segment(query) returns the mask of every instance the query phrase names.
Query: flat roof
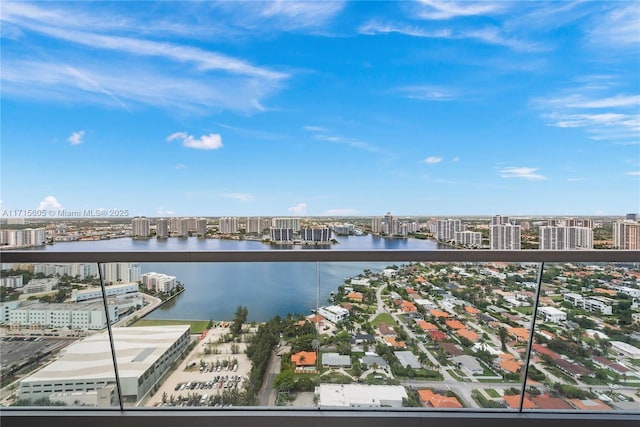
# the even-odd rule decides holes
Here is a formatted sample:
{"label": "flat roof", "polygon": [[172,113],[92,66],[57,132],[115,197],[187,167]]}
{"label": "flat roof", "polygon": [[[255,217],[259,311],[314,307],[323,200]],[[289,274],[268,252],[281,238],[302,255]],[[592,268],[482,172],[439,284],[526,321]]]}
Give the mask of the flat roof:
{"label": "flat roof", "polygon": [[403,386],[377,385],[341,384],[320,384],[318,388],[320,397],[319,404],[326,407],[348,407],[355,406],[374,407],[388,404],[390,402],[401,402],[403,398],[409,398]]}
{"label": "flat roof", "polygon": [[[35,383],[39,382],[91,380],[109,378],[115,378],[113,363],[107,331],[90,336],[70,345],[62,351],[58,359],[21,381],[21,383]],[[177,325],[173,326],[126,327],[112,328],[119,373],[122,378],[129,377],[138,378],[150,367],[189,329],[189,325]]]}

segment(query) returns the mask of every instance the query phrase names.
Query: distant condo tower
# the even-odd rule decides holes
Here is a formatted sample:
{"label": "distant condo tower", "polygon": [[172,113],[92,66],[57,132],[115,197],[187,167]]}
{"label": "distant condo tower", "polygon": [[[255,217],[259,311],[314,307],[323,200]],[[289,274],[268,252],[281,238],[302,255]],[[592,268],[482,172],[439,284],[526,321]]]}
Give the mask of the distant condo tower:
{"label": "distant condo tower", "polygon": [[492,218],[490,228],[490,250],[521,250],[521,230],[519,225],[516,225],[509,222],[510,217],[497,215]]}
{"label": "distant condo tower", "polygon": [[150,237],[150,220],[143,216],[141,216],[132,218],[132,237]]}

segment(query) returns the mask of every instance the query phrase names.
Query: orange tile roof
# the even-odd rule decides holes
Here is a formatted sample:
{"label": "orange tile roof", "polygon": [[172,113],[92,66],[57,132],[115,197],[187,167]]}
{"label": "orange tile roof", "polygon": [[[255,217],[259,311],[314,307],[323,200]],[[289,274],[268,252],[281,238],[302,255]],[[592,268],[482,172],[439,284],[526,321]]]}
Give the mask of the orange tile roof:
{"label": "orange tile roof", "polygon": [[[520,409],[520,401],[521,397],[518,393],[518,395],[503,396],[504,400],[511,409]],[[534,409],[535,405],[529,398],[525,396],[523,403],[523,409]]]}
{"label": "orange tile roof", "polygon": [[471,306],[465,306],[465,311],[470,314],[475,315],[479,313],[481,311]]}
{"label": "orange tile roof", "polygon": [[595,288],[593,292],[605,294],[612,296],[613,296],[617,295],[617,291],[609,289],[601,288]]}
{"label": "orange tile roof", "polygon": [[456,332],[459,336],[460,336],[465,338],[472,342],[476,342],[479,338],[478,334],[472,331],[465,329],[461,329]]}
{"label": "orange tile roof", "polygon": [[500,354],[499,355],[499,359],[502,360],[514,360],[515,358],[515,356],[513,354],[509,353],[502,353]]}
{"label": "orange tile roof", "polygon": [[560,398],[556,398],[552,397],[547,394],[542,394],[544,395],[532,396],[531,395],[531,399],[534,403],[539,409],[573,409],[567,402]]}
{"label": "orange tile roof", "polygon": [[430,390],[418,390],[418,392],[421,402],[430,404],[433,408],[461,408],[463,407],[459,401],[454,397],[449,397],[434,393]]}
{"label": "orange tile roof", "polygon": [[459,321],[455,319],[451,319],[453,320],[448,320],[445,322],[448,327],[452,329],[466,329],[466,326],[462,323]]}
{"label": "orange tile roof", "polygon": [[436,330],[438,330],[437,326],[433,324],[420,319],[421,320],[417,320],[416,323],[419,327],[425,331]]}
{"label": "orange tile roof", "polygon": [[359,292],[351,292],[347,295],[347,299],[354,301],[362,302],[363,300],[363,294]]}
{"label": "orange tile roof", "polygon": [[501,360],[498,365],[506,371],[511,373],[515,373],[519,371],[521,367],[519,363],[513,360]]}
{"label": "orange tile roof", "polygon": [[386,343],[395,348],[406,348],[407,346],[405,342],[404,341],[396,340],[396,338],[394,337],[388,336],[383,338]]}
{"label": "orange tile roof", "polygon": [[435,309],[431,309],[430,312],[430,314],[436,317],[442,317],[447,318],[451,316],[447,313],[446,312]]}
{"label": "orange tile roof", "polygon": [[418,275],[415,279],[416,282],[421,283],[425,282],[425,279],[423,277],[419,276]]}
{"label": "orange tile roof", "polygon": [[314,315],[312,315],[307,317],[306,319],[313,323],[320,323],[326,319],[322,316],[318,314]]}
{"label": "orange tile roof", "polygon": [[316,352],[308,352],[302,351],[291,355],[291,362],[297,366],[315,366],[317,358]]}
{"label": "orange tile roof", "polygon": [[401,303],[401,307],[403,311],[404,312],[406,313],[411,312],[417,312],[417,309],[414,303],[406,301],[404,301]]}
{"label": "orange tile roof", "polygon": [[526,328],[520,327],[518,328],[508,328],[508,332],[510,335],[515,336],[518,340],[522,339],[523,340],[528,340],[529,336],[529,332]]}

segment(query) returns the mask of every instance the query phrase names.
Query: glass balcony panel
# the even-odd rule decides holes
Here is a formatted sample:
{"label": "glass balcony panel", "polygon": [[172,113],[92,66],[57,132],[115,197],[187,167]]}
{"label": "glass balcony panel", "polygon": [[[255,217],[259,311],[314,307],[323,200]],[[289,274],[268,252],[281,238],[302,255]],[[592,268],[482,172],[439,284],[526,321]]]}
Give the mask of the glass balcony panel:
{"label": "glass balcony panel", "polygon": [[[313,399],[296,401],[295,396],[298,387],[307,386],[300,378],[308,378],[312,395],[316,377],[315,361],[309,357],[292,357],[301,352],[313,353],[318,333],[312,320],[317,307],[317,263],[246,263],[118,263],[104,264],[107,290],[117,283],[133,281],[140,291],[141,302],[136,310],[119,319],[113,330],[120,379],[126,406],[219,409],[232,407],[289,405],[298,406],[313,405]],[[292,376],[280,375],[281,366],[291,367],[295,359],[298,363],[298,372]]]}
{"label": "glass balcony panel", "polygon": [[[322,263],[323,290],[328,282],[333,282],[330,296],[318,313],[325,317],[320,328],[320,348],[319,355],[320,383],[317,395],[320,407],[340,407],[412,406],[435,409],[492,408],[519,410],[527,345],[530,335],[531,315],[539,264],[471,263],[426,263],[406,262],[356,266],[352,263]],[[323,279],[340,264],[350,266],[350,274],[343,279]],[[381,397],[387,393],[389,397],[386,401]]]}
{"label": "glass balcony panel", "polygon": [[640,339],[638,313],[640,309],[640,288],[637,283],[640,270],[635,264],[593,263],[545,264],[527,385],[527,398],[534,402],[533,410],[627,411],[636,412],[640,411],[640,404],[637,393],[640,382]]}
{"label": "glass balcony panel", "polygon": [[[94,263],[73,263],[69,264],[3,264],[0,284],[1,300],[0,359],[2,378],[0,401],[3,406],[53,407],[118,407],[117,391],[113,363],[107,331],[107,318],[98,275],[98,266]],[[110,298],[109,313],[112,319],[117,313],[117,304]]]}

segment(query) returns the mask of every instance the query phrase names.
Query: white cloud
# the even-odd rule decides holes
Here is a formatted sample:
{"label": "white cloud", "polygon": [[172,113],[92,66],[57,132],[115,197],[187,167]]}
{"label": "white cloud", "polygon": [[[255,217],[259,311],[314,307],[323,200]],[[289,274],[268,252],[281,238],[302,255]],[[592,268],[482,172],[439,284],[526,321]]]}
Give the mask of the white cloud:
{"label": "white cloud", "polygon": [[212,133],[208,135],[203,135],[198,139],[184,132],[177,132],[167,137],[166,141],[170,142],[174,140],[181,140],[183,146],[190,148],[208,150],[215,150],[223,147],[221,135]]}
{"label": "white cloud", "polygon": [[[301,1],[275,0],[275,1],[264,3],[265,7],[260,13],[263,17],[272,18],[278,18],[277,26],[283,29],[291,29],[309,27],[317,27],[323,25],[332,18],[344,8],[344,2],[340,1]],[[257,3],[253,3],[250,7],[255,8]]]}
{"label": "white cloud", "polygon": [[303,130],[310,132],[326,132],[327,130],[328,129],[318,126],[305,126],[304,125]]}
{"label": "white cloud", "polygon": [[640,8],[636,2],[617,2],[616,6],[623,5],[619,7],[615,7],[603,15],[599,14],[589,35],[589,41],[610,49],[617,47],[622,47],[637,48],[640,44],[640,31],[638,27],[640,20]]}
{"label": "white cloud", "polygon": [[69,142],[73,145],[78,145],[84,143],[83,138],[85,134],[85,130],[79,130],[81,131],[72,132],[72,133],[68,139],[68,143]]}
{"label": "white cloud", "polygon": [[499,171],[501,178],[521,178],[531,180],[546,180],[547,178],[542,175],[534,173],[539,170],[538,168],[522,167],[505,167]]}
{"label": "white cloud", "polygon": [[640,171],[630,171],[632,172],[627,172],[626,175],[635,176],[640,176]]}
{"label": "white cloud", "polygon": [[407,98],[429,101],[451,101],[460,95],[456,90],[441,86],[421,85],[419,86],[407,86],[396,89]]}
{"label": "white cloud", "polygon": [[[584,85],[567,91],[559,96],[533,99],[532,104],[536,109],[547,110],[541,115],[548,120],[547,125],[562,128],[582,128],[593,140],[605,140],[617,143],[639,144],[640,130],[640,95],[625,93],[610,94],[610,84],[600,84],[604,79],[600,76],[587,76],[581,79]],[[605,79],[609,82],[613,79]]]}
{"label": "white cloud", "polygon": [[483,43],[505,47],[516,51],[533,52],[547,51],[551,48],[542,42],[534,42],[525,40],[510,36],[497,27],[489,26],[483,28],[472,30],[455,30],[448,28],[443,28],[434,30],[430,29],[428,30],[419,26],[393,23],[383,23],[374,19],[358,28],[360,34],[370,35],[396,33],[414,37],[441,39],[462,40],[467,39],[476,40]]}
{"label": "white cloud", "polygon": [[435,164],[439,163],[443,161],[443,158],[441,157],[435,156],[431,156],[424,159],[423,162],[429,164]]}
{"label": "white cloud", "polygon": [[57,210],[62,209],[62,206],[57,200],[54,196],[48,195],[50,196],[47,196],[40,202],[38,206],[38,210],[56,209]]}
{"label": "white cloud", "polygon": [[221,196],[227,198],[235,200],[246,203],[255,200],[255,196],[251,194],[247,193],[223,193],[225,194],[221,194]]}
{"label": "white cloud", "polygon": [[186,169],[187,167],[186,165],[182,164],[176,164],[174,167],[175,170],[179,170]]}
{"label": "white cloud", "polygon": [[175,211],[163,208],[158,208],[157,211],[157,215],[161,217],[168,216],[173,216],[175,215]]}
{"label": "white cloud", "polygon": [[356,209],[349,208],[345,208],[341,209],[340,208],[336,209],[330,209],[325,211],[322,215],[325,216],[353,216],[358,214],[360,212]]}
{"label": "white cloud", "polygon": [[459,162],[460,160],[460,158],[456,156],[456,158],[455,156],[452,160],[452,162]]}
{"label": "white cloud", "polygon": [[288,208],[288,211],[296,215],[302,215],[306,214],[307,208],[307,204],[305,203],[300,203],[296,205]]}
{"label": "white cloud", "polygon": [[418,13],[418,17],[431,20],[445,20],[458,17],[482,15],[487,15],[501,12],[506,6],[505,2],[471,1],[460,2],[448,1],[424,0],[418,0],[423,7]]}

